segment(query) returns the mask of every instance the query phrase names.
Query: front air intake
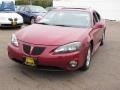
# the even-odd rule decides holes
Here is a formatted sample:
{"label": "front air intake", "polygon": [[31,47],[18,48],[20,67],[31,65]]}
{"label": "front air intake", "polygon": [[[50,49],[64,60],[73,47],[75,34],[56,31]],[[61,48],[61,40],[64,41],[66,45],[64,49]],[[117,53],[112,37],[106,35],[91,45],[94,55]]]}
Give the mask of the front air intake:
{"label": "front air intake", "polygon": [[34,47],[31,54],[34,55],[38,55],[42,54],[42,52],[46,49],[43,47]]}
{"label": "front air intake", "polygon": [[26,54],[30,54],[31,46],[23,44],[23,49]]}

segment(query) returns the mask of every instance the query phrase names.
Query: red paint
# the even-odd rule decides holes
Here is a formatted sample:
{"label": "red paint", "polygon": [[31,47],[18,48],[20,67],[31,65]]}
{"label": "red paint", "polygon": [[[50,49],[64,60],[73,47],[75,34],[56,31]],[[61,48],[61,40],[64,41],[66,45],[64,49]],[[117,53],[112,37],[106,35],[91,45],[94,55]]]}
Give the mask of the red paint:
{"label": "red paint", "polygon": [[[105,29],[105,24],[104,20],[99,21],[97,25],[93,25],[93,14],[92,16],[93,11],[87,9],[83,11],[90,12],[91,14],[91,27],[87,28],[79,28],[67,27],[55,26],[43,25],[35,24],[22,29],[23,30],[18,31],[15,33],[19,43],[19,47],[16,47],[11,44],[8,45],[8,54],[11,59],[16,59],[22,61],[23,61],[23,57],[28,56],[35,58],[37,58],[38,64],[40,65],[49,66],[53,66],[61,68],[65,70],[75,70],[81,67],[85,61],[87,53],[87,51],[90,41],[94,40],[93,41],[93,52],[95,52],[100,45],[100,42],[98,42],[102,39],[102,35]],[[62,45],[73,42],[76,41],[83,43],[82,44],[80,51],[70,53],[60,54],[55,54],[53,53],[54,49],[55,49],[61,45]],[[34,55],[28,55],[24,53],[23,48],[23,44],[26,44],[31,46],[32,47],[38,46],[41,47],[45,47],[45,49],[42,54],[36,56]],[[70,60],[74,60],[78,61],[78,67],[74,68],[75,69],[70,68],[68,64]],[[75,10],[77,9],[73,9],[71,10]],[[82,9],[78,9],[76,10],[80,10]],[[64,12],[64,9],[63,10]],[[99,24],[101,25],[98,25]]]}

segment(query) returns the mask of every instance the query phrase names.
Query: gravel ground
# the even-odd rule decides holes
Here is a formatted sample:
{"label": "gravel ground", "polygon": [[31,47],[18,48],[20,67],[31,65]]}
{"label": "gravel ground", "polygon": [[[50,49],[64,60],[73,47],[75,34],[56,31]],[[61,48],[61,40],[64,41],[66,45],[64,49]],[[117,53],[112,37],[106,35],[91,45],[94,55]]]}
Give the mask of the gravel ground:
{"label": "gravel ground", "polygon": [[28,68],[22,65],[20,65],[10,60],[7,55],[7,45],[10,41],[11,34],[18,30],[9,29],[11,30],[1,29],[0,32],[0,77],[0,90],[120,90],[120,23],[116,22],[107,22],[107,26],[106,39],[104,46],[100,47],[99,49],[93,57],[93,60],[91,66],[89,70],[85,72],[75,71],[77,72],[58,72],[42,71]]}

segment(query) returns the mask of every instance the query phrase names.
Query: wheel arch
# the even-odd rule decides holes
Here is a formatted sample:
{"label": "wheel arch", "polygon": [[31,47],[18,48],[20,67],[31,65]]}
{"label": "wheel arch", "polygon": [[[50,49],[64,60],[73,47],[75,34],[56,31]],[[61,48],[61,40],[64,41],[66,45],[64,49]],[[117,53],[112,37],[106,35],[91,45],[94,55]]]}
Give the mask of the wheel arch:
{"label": "wheel arch", "polygon": [[30,20],[33,18],[36,19],[34,18],[36,17],[32,16],[31,15]]}
{"label": "wheel arch", "polygon": [[93,51],[94,46],[93,39],[92,41],[91,39],[90,44],[92,51]]}

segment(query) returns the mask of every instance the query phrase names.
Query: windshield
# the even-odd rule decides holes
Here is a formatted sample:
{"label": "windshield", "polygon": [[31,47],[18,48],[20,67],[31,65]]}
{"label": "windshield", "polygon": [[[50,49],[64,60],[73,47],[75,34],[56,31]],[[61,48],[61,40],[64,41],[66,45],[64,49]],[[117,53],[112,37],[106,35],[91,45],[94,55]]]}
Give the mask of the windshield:
{"label": "windshield", "polygon": [[0,11],[15,11],[15,7],[13,2],[2,2],[2,4],[0,6]]}
{"label": "windshield", "polygon": [[31,12],[35,13],[44,12],[46,13],[47,12],[43,7],[37,6],[32,6],[30,7],[31,11]]}
{"label": "windshield", "polygon": [[60,26],[64,26],[79,27],[89,27],[90,25],[90,14],[88,12],[78,11],[69,11],[71,10],[67,11],[68,10],[64,11],[51,11],[38,23],[41,24],[56,25]]}

